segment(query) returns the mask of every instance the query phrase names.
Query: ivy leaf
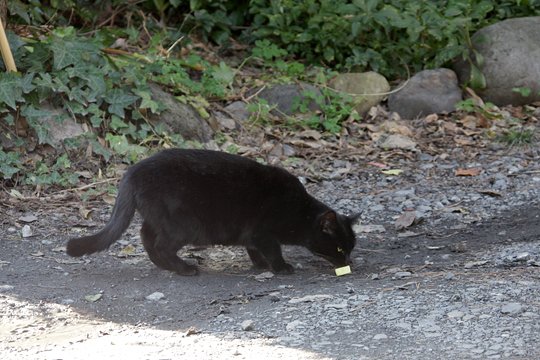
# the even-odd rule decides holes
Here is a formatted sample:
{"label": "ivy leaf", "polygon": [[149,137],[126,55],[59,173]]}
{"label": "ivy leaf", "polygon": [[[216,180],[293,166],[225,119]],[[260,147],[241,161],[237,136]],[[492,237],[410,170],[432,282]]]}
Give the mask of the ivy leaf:
{"label": "ivy leaf", "polygon": [[95,154],[103,156],[103,158],[108,162],[112,155],[112,153],[98,141],[95,139],[89,139],[89,141],[92,147],[92,149]]}
{"label": "ivy leaf", "polygon": [[124,122],[120,117],[113,115],[111,117],[111,121],[109,126],[115,131],[123,128],[127,128],[130,126]]}
{"label": "ivy leaf", "polygon": [[39,144],[51,143],[50,142],[48,129],[40,122],[43,118],[55,116],[51,111],[44,110],[42,109],[38,109],[31,105],[23,106],[21,113],[26,119],[28,123],[36,132],[38,139]]}
{"label": "ivy leaf", "polygon": [[15,110],[17,107],[16,103],[19,101],[24,102],[24,98],[22,97],[23,89],[23,78],[19,75],[13,72],[9,72],[5,73],[1,72],[0,75],[0,104],[4,103],[10,107]]}
{"label": "ivy leaf", "polygon": [[230,67],[222,61],[221,61],[218,67],[213,68],[212,77],[219,82],[226,85],[232,85],[232,83],[236,74],[236,72]]}
{"label": "ivy leaf", "polygon": [[108,92],[105,101],[109,104],[108,111],[112,114],[117,115],[122,118],[125,116],[124,109],[128,107],[134,103],[138,98],[138,97],[129,94],[125,91],[120,89],[113,89]]}
{"label": "ivy leaf", "polygon": [[137,89],[132,91],[142,99],[140,106],[139,104],[139,108],[144,109],[150,109],[151,112],[155,114],[161,112],[159,111],[163,109],[162,108],[159,103],[152,99],[152,97],[151,92],[147,90]]}
{"label": "ivy leaf", "polygon": [[71,65],[76,65],[82,62],[89,60],[91,56],[99,52],[99,47],[93,43],[86,41],[82,41],[78,39],[61,38],[55,37],[51,45],[51,49],[53,53],[53,65],[54,69],[59,70]]}
{"label": "ivy leaf", "polygon": [[129,143],[125,135],[114,135],[110,133],[106,133],[106,140],[109,142],[110,146],[116,154],[127,156],[131,162],[137,161],[138,155],[144,154],[147,150],[142,146]]}

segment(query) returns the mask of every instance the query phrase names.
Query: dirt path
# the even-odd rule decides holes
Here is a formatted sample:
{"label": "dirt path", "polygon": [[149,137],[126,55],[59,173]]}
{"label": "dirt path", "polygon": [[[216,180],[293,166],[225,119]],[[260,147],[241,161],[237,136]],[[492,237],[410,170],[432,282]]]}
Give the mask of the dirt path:
{"label": "dirt path", "polygon": [[[203,270],[198,277],[182,277],[154,268],[138,245],[119,244],[107,252],[80,260],[67,257],[63,250],[66,237],[47,236],[47,232],[65,228],[65,217],[53,212],[42,214],[50,226],[35,236],[23,239],[9,226],[0,227],[2,250],[0,257],[0,353],[2,359],[82,359],[91,358],[170,359],[252,359],[256,358],[289,359],[412,359],[430,357],[450,359],[473,358],[539,358],[540,353],[536,345],[540,337],[540,206],[534,204],[456,231],[451,224],[418,226],[419,235],[401,240],[390,234],[382,242],[377,238],[363,242],[355,252],[360,261],[352,275],[335,278],[330,265],[297,248],[286,248],[285,256],[298,268],[294,275],[264,277],[250,269],[249,260],[242,249],[226,248],[187,251],[186,256],[198,260]],[[126,236],[137,237],[135,225]]]}

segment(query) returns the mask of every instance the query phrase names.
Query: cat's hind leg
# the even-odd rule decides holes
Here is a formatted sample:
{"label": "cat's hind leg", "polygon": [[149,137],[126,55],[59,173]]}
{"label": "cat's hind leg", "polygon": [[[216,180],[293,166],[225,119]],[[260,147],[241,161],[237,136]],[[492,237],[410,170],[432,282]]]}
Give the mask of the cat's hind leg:
{"label": "cat's hind leg", "polygon": [[198,274],[198,268],[194,265],[189,264],[177,256],[177,251],[183,246],[173,239],[167,238],[165,234],[157,231],[146,221],[142,223],[141,233],[141,237],[144,247],[148,254],[151,261],[157,266],[163,269],[175,272],[181,275],[191,276]]}
{"label": "cat's hind leg", "polygon": [[259,252],[256,248],[248,246],[249,247],[246,247],[248,254],[254,266],[254,268],[259,269],[266,269],[270,267],[270,265],[262,253]]}

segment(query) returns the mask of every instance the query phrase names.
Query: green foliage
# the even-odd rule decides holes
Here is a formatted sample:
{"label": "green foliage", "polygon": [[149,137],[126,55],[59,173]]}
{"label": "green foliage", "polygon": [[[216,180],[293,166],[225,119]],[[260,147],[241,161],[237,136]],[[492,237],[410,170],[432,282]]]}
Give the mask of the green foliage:
{"label": "green foliage", "polygon": [[530,96],[532,92],[532,91],[530,88],[526,87],[520,87],[518,88],[513,88],[512,91],[520,94],[521,96],[526,97]]}
{"label": "green foliage", "polygon": [[503,142],[511,146],[523,146],[531,144],[535,140],[536,136],[535,132],[530,129],[526,129],[521,128],[517,129],[511,129],[509,130],[499,137],[499,141]]}
{"label": "green foliage", "polygon": [[8,180],[15,176],[23,167],[20,157],[19,153],[15,152],[5,152],[0,148],[0,174],[4,180]]}
{"label": "green foliage", "polygon": [[262,66],[274,72],[277,72],[289,79],[292,78],[297,79],[302,78],[305,73],[306,68],[304,64],[296,61],[286,61],[285,58],[289,53],[285,50],[280,48],[276,45],[267,40],[257,40],[252,50],[252,57],[263,61]]}
{"label": "green foliage", "polygon": [[[268,62],[273,57],[293,56],[303,58],[309,62],[340,68],[377,71],[389,78],[404,77],[407,66],[411,72],[444,65],[457,56],[476,57],[468,53],[470,34],[484,26],[507,18],[540,15],[540,0],[439,0],[427,1],[389,0],[310,0],[306,1],[286,0],[219,1],[201,0],[148,0],[137,2],[94,0],[69,0],[48,2],[36,0],[15,0],[9,2],[10,12],[24,22],[30,24],[55,23],[59,25],[76,24],[88,27],[105,18],[109,20],[108,24],[143,23],[164,29],[167,25],[181,30],[185,33],[199,32],[205,40],[211,40],[218,44],[227,44],[232,36],[250,41],[263,40],[271,42],[281,52],[278,56],[272,55],[269,46],[265,50],[269,53],[253,53]],[[482,88],[483,80],[475,58],[470,62],[474,65],[471,81],[474,88]],[[160,22],[152,21],[155,16]]]}
{"label": "green foliage", "polygon": [[342,123],[347,120],[359,120],[360,116],[354,108],[354,101],[351,96],[337,92],[331,89],[322,89],[323,96],[318,96],[312,92],[304,92],[305,100],[303,106],[300,106],[300,110],[306,112],[307,108],[306,103],[311,100],[314,100],[321,108],[320,114],[311,114],[309,118],[305,120],[305,123],[312,128],[326,131],[330,133],[339,133],[342,128]]}
{"label": "green foliage", "polygon": [[327,0],[299,2],[291,0],[273,1],[257,0],[252,2],[251,11],[254,16],[254,37],[269,39],[289,52],[313,62],[352,68],[368,68],[382,73],[391,78],[405,74],[405,64],[416,71],[426,67],[436,67],[452,59],[463,52],[462,41],[463,31],[475,21],[481,19],[491,8],[488,1],[480,1],[473,5],[468,1],[434,1],[412,2],[404,0],[383,1],[371,0],[360,0],[352,2],[341,0]]}
{"label": "green foliage", "polygon": [[487,119],[493,119],[500,118],[501,116],[496,107],[493,103],[488,102],[484,104],[479,104],[476,100],[472,98],[468,98],[457,103],[456,106],[456,110],[460,110],[471,113],[479,113]]}
{"label": "green foliage", "polygon": [[[47,123],[42,120],[48,118],[61,123],[68,117],[87,124],[90,131],[78,139],[66,141],[64,145],[76,148],[87,142],[94,153],[108,161],[114,153],[126,162],[133,162],[146,153],[151,144],[172,146],[182,144],[184,140],[173,134],[168,134],[148,121],[150,113],[158,114],[165,106],[154,100],[148,80],[169,87],[174,94],[181,96],[186,102],[205,105],[199,106],[202,113],[207,105],[204,98],[219,99],[225,96],[235,77],[235,71],[224,63],[213,66],[198,56],[191,56],[181,60],[154,55],[140,56],[110,56],[102,51],[112,40],[109,32],[97,32],[92,38],[80,37],[73,28],[58,28],[38,41],[31,39],[22,39],[10,33],[10,39],[18,67],[22,74],[0,72],[0,126],[7,129],[14,129],[17,118],[23,118],[31,130],[30,135],[37,140],[38,145],[52,144]],[[31,184],[70,184],[73,179],[62,175],[64,170],[51,159],[44,161],[29,171],[10,153],[2,153],[0,175],[6,179],[22,174],[24,182]],[[15,139],[19,145],[24,147],[24,139]]]}

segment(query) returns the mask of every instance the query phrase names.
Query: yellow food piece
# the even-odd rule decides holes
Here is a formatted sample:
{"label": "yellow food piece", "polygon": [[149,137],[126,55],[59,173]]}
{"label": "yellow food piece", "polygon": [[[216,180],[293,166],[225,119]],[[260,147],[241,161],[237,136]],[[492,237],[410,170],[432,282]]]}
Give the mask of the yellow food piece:
{"label": "yellow food piece", "polygon": [[351,272],[351,270],[350,266],[343,266],[345,267],[336,268],[335,271],[336,275],[339,276],[340,276],[352,273]]}

